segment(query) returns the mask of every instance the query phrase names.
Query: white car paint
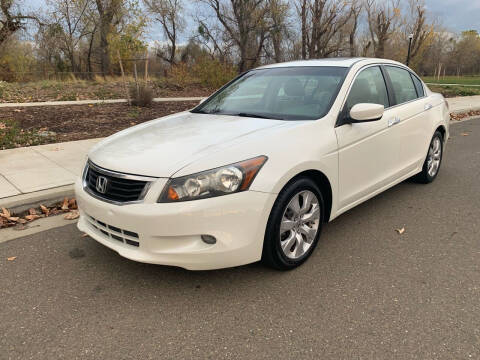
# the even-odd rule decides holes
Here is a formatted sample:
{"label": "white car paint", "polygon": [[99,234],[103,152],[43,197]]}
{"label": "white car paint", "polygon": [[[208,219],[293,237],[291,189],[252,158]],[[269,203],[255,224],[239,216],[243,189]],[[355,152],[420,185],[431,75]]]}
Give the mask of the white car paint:
{"label": "white car paint", "polygon": [[[381,120],[335,126],[353,80],[363,68],[376,64],[386,64],[407,68],[401,64],[390,60],[357,58],[302,61],[266,66],[262,68],[308,66],[338,66],[350,68],[336,99],[327,114],[319,120],[289,121],[204,114],[186,112],[151,121],[120,132],[97,144],[89,154],[89,159],[98,166],[117,172],[158,178],[140,203],[121,205],[112,204],[92,197],[83,188],[82,179],[78,180],[75,187],[81,215],[78,227],[98,241],[130,259],[149,263],[175,265],[194,270],[211,269],[241,265],[260,260],[267,221],[277,195],[292,178],[305,171],[321,172],[329,181],[332,197],[329,220],[333,219],[349,209],[421,171],[433,133],[442,126],[448,139],[449,123],[449,112],[445,101],[441,95],[433,93],[424,85],[425,97],[386,109]],[[156,203],[168,179],[191,174],[259,156],[266,155],[268,159],[247,191],[213,198],[175,203]],[[107,224],[138,233],[140,245],[137,249],[114,241],[90,226],[88,215]],[[205,244],[200,237],[203,233],[217,237],[216,245]]]}

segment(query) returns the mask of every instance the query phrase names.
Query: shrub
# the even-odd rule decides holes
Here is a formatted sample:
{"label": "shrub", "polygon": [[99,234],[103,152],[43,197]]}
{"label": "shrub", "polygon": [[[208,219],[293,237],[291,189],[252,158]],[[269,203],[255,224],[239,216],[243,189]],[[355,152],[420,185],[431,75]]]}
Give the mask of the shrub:
{"label": "shrub", "polygon": [[160,88],[168,88],[178,90],[182,90],[192,85],[199,86],[212,90],[217,89],[229,81],[237,75],[237,71],[235,67],[230,64],[222,63],[217,60],[204,56],[199,58],[190,66],[186,63],[180,63],[172,67],[169,72],[167,77],[158,81],[157,84]]}
{"label": "shrub", "polygon": [[187,86],[195,82],[189,69],[187,64],[182,63],[172,66],[172,67],[167,77],[166,81],[166,85],[169,87],[179,89],[183,89]]}
{"label": "shrub", "polygon": [[130,86],[130,91],[129,91],[132,104],[132,105],[144,107],[150,107],[153,101],[153,91],[147,85],[143,84],[139,84],[138,88],[138,92],[137,93],[137,88],[135,84],[134,84]]}
{"label": "shrub", "polygon": [[202,86],[214,90],[219,88],[234,78],[238,73],[235,67],[230,64],[222,63],[215,59],[211,59],[206,57],[202,57],[193,65],[192,72],[193,76],[198,79],[198,83]]}

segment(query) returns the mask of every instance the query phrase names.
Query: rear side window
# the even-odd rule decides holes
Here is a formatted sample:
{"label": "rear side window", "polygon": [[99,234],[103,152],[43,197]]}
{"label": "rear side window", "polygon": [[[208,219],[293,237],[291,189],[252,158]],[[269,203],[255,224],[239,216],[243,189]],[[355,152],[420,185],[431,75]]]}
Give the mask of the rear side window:
{"label": "rear side window", "polygon": [[411,74],[411,76],[413,80],[415,87],[416,88],[418,97],[424,97],[425,95],[422,83],[415,75]]}
{"label": "rear side window", "polygon": [[396,104],[401,104],[410,101],[417,99],[417,92],[411,76],[409,71],[403,69],[398,67],[386,66],[386,70],[390,78],[394,92]]}
{"label": "rear side window", "polygon": [[378,66],[374,66],[361,71],[354,81],[346,102],[347,108],[349,110],[355,105],[359,103],[371,103],[383,105],[387,109],[389,106],[388,95],[384,79],[381,71]]}

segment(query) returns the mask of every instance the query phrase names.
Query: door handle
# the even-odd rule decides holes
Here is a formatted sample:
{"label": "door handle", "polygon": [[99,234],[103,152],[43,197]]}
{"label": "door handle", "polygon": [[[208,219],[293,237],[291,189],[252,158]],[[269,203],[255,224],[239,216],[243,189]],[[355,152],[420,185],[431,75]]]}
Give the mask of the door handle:
{"label": "door handle", "polygon": [[424,108],[426,110],[424,111],[430,110],[433,106],[430,104],[426,104]]}
{"label": "door handle", "polygon": [[388,126],[390,127],[394,125],[399,123],[400,122],[400,118],[399,117],[395,117],[388,120]]}

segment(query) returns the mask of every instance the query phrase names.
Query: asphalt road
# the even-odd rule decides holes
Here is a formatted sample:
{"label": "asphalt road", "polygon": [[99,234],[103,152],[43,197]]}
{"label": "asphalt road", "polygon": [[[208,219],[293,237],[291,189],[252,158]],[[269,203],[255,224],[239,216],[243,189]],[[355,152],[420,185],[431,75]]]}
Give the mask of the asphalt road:
{"label": "asphalt road", "polygon": [[[343,215],[327,226],[320,243],[311,259],[301,267],[291,272],[276,272],[257,264],[212,272],[191,272],[177,268],[140,264],[125,259],[89,238],[83,238],[73,225],[63,227],[0,244],[0,359],[7,359],[218,359],[222,358],[259,359],[480,359],[480,119],[452,126],[452,135],[439,177],[432,185],[421,185],[405,182]],[[406,231],[400,236],[394,230],[403,226]],[[9,256],[17,256],[15,261],[6,261]]]}

